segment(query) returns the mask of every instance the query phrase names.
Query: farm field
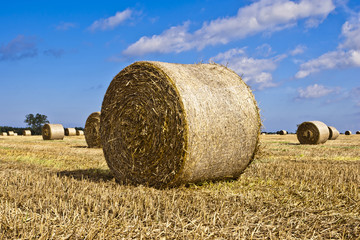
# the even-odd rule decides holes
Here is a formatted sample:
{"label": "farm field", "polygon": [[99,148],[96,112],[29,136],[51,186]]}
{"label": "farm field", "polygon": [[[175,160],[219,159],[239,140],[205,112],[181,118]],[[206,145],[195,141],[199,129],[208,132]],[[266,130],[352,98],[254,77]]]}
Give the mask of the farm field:
{"label": "farm field", "polygon": [[88,149],[83,136],[67,137],[60,141],[43,141],[41,136],[0,137],[0,239],[189,239],[360,239],[360,135],[340,136],[336,141],[329,141],[321,145],[299,145],[295,135],[262,135],[260,151],[253,162],[236,181],[209,182],[162,190],[140,186],[125,186],[116,182],[107,166],[101,149]]}

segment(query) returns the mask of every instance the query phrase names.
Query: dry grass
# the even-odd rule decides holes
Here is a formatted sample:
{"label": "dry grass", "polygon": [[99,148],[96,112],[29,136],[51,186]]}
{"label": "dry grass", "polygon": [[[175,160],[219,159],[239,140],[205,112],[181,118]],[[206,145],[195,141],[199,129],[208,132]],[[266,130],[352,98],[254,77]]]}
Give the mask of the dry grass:
{"label": "dry grass", "polygon": [[322,145],[299,145],[295,135],[278,136],[261,136],[261,151],[257,158],[245,171],[237,181],[206,183],[162,190],[140,186],[124,186],[116,183],[107,166],[101,149],[87,148],[83,135],[58,141],[44,141],[38,136],[11,138],[0,136],[0,239],[127,239],[131,238],[144,239],[317,239],[360,239],[360,135],[341,136],[336,141],[329,141]]}

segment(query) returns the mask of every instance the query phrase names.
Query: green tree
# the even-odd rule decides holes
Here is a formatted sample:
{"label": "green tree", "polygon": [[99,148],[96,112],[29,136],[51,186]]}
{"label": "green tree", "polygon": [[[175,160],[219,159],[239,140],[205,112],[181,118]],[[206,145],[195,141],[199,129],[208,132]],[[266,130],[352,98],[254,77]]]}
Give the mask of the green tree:
{"label": "green tree", "polygon": [[24,122],[33,130],[35,134],[41,134],[43,124],[49,123],[49,122],[46,115],[43,115],[38,113],[34,116],[33,114],[27,114]]}

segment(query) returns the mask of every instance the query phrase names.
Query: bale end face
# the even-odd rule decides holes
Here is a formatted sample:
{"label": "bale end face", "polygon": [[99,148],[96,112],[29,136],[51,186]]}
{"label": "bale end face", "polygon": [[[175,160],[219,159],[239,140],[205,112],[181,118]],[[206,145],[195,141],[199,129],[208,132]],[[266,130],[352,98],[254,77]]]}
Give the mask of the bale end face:
{"label": "bale end face", "polygon": [[328,140],[336,140],[340,134],[338,130],[334,127],[330,126],[328,126],[329,133],[329,137]]}
{"label": "bale end face", "polygon": [[101,113],[99,112],[94,112],[90,114],[86,121],[85,126],[84,132],[85,136],[85,139],[89,148],[101,148],[102,146],[100,136],[100,117]]}
{"label": "bale end face", "polygon": [[327,126],[327,125],[322,122],[318,121],[311,121],[307,122],[304,122],[298,126],[297,133],[297,137],[300,143],[303,144],[319,144],[324,143],[328,140],[329,136],[329,130]]}
{"label": "bale end face", "polygon": [[66,128],[65,131],[65,136],[76,136],[76,129],[74,128]]}

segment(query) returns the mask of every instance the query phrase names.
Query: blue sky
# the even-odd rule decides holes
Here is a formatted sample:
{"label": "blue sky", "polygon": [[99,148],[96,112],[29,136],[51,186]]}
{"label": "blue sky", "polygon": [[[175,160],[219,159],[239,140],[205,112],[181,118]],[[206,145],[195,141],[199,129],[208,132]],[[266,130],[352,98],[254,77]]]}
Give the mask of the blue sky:
{"label": "blue sky", "polygon": [[0,103],[0,125],[23,127],[25,115],[31,113],[39,113],[47,115],[51,123],[61,123],[66,127],[84,126],[88,114],[100,110],[103,97],[112,78],[127,65],[140,60],[148,60],[181,63],[215,62],[226,65],[237,72],[252,88],[260,107],[265,131],[276,131],[282,129],[295,132],[298,124],[304,121],[319,120],[334,126],[342,132],[346,130],[360,131],[360,2],[356,0],[270,0],[245,0],[147,1],[65,1],[2,1],[0,11],[0,81],[1,86]]}

